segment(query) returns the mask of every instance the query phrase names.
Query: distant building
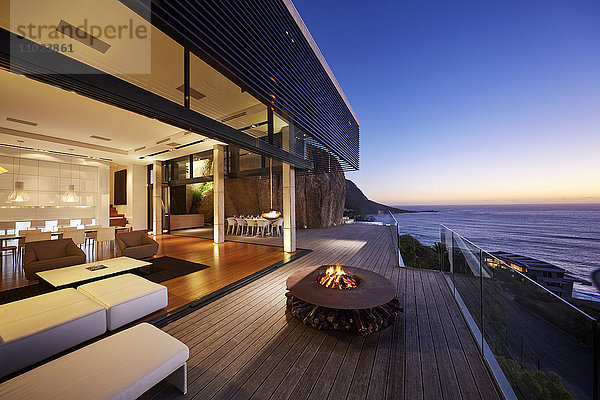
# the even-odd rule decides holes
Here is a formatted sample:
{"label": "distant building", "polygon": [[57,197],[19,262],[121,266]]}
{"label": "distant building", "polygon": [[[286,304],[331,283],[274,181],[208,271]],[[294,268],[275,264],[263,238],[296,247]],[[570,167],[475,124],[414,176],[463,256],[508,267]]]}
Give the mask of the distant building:
{"label": "distant building", "polygon": [[566,270],[552,264],[529,257],[507,252],[500,251],[491,253],[496,257],[507,264],[511,267],[521,272],[548,290],[565,299],[571,299],[572,295],[574,278],[568,275]]}

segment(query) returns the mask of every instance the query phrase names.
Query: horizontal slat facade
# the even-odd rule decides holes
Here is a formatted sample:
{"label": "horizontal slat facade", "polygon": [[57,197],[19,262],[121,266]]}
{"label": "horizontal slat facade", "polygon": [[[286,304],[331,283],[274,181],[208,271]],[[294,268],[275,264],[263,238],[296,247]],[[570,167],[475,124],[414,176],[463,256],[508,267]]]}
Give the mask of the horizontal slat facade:
{"label": "horizontal slat facade", "polygon": [[[227,1],[207,0],[191,2],[171,0],[151,2],[151,23],[266,104],[271,104],[276,111],[293,120],[295,124],[323,145],[351,169],[359,169],[359,125],[321,63],[282,0],[241,0]],[[144,1],[132,0],[120,0],[124,4],[141,15],[148,12]]]}

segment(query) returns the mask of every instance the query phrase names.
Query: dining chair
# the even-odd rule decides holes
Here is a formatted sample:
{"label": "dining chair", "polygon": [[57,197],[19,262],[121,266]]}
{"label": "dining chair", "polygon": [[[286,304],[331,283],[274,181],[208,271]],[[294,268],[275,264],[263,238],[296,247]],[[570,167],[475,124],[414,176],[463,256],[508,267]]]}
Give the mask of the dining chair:
{"label": "dining chair", "polygon": [[247,235],[252,236],[254,235],[255,228],[257,228],[257,220],[253,219],[248,219],[246,220],[247,224],[247,232],[246,230]]}
{"label": "dining chair", "polygon": [[69,219],[58,219],[57,222],[57,227],[66,227],[71,225],[71,220]]}
{"label": "dining chair", "polygon": [[[65,232],[77,230],[78,228],[74,226],[68,226],[64,227],[59,227],[57,230],[57,232]],[[63,236],[64,238],[64,235]]]}
{"label": "dining chair", "polygon": [[256,221],[257,225],[257,231],[258,229],[257,236],[259,231],[260,233],[261,236],[265,236],[265,230],[268,229],[269,224],[270,226],[270,221],[269,221],[265,219],[260,219]]}
{"label": "dining chair", "polygon": [[5,222],[0,222],[0,232],[1,230],[3,235],[8,235],[10,230],[14,234],[16,230],[16,222],[14,221],[3,221]]}
{"label": "dining chair", "polygon": [[283,221],[282,217],[271,223],[271,232],[273,235],[275,231],[278,237],[282,235]]}
{"label": "dining chair", "polygon": [[17,231],[17,235],[21,237],[18,239],[18,243],[19,251],[20,252],[24,251],[25,236],[28,234],[33,233],[40,233],[41,231],[42,230],[35,228],[37,229],[26,229]]}
{"label": "dining chair", "polygon": [[226,219],[227,225],[227,234],[229,235],[234,234],[235,228],[236,230],[237,224],[236,219],[231,217]]}
{"label": "dining chair", "polygon": [[92,218],[81,218],[80,224],[84,226],[92,225]]}
{"label": "dining chair", "polygon": [[245,230],[246,230],[247,225],[248,225],[246,220],[241,218],[236,218],[237,227],[237,231],[236,234],[241,235],[243,235]]}
{"label": "dining chair", "polygon": [[75,230],[71,230],[63,231],[62,239],[63,238],[71,238],[73,241],[75,245],[79,246],[84,244],[85,242],[85,230],[83,229],[73,229]]}
{"label": "dining chair", "polygon": [[44,229],[46,226],[46,220],[31,220],[30,223],[30,228],[37,228]]}
{"label": "dining chair", "polygon": [[[8,240],[2,240],[0,243],[0,255],[4,255],[6,253],[12,253],[13,259],[13,265],[17,264],[16,263],[18,246],[13,244],[14,245],[6,245],[8,242]],[[0,230],[4,235],[8,235],[11,230],[14,235],[16,227],[16,222],[12,221],[8,221],[6,222],[0,222]],[[9,241],[15,243],[14,239]]]}
{"label": "dining chair", "polygon": [[87,242],[93,242],[95,239],[97,235],[97,229],[102,228],[102,225],[88,225],[90,226],[86,226],[84,230],[88,232],[85,233],[86,241]]}
{"label": "dining chair", "polygon": [[111,249],[111,244],[114,243],[115,237],[115,227],[102,227],[97,229],[97,232],[95,240],[96,244],[96,249],[98,249],[98,246],[102,245],[102,246],[106,243],[108,244],[109,254]]}

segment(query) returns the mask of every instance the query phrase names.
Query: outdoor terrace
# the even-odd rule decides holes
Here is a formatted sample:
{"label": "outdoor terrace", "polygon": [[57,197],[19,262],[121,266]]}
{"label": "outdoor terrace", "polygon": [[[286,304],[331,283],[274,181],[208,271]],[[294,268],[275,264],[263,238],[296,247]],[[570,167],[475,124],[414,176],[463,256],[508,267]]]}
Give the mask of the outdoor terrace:
{"label": "outdoor terrace", "polygon": [[[145,394],[142,398],[247,399],[345,399],[396,399],[501,398],[471,334],[441,273],[397,267],[397,255],[392,235],[388,227],[361,225],[344,225],[324,230],[298,230],[298,246],[312,252],[162,328],[191,348],[188,363],[188,394],[184,396],[166,384],[159,384]],[[404,308],[394,326],[365,338],[343,334],[319,331],[305,325],[285,312],[285,280],[294,271],[304,266],[336,263],[369,269],[388,277],[397,287],[398,296]]]}

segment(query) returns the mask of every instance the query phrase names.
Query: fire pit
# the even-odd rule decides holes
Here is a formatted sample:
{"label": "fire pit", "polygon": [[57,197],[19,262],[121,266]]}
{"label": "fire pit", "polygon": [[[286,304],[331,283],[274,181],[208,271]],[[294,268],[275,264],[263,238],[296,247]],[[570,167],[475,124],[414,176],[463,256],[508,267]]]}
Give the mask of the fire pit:
{"label": "fire pit", "polygon": [[366,336],[392,325],[398,312],[403,310],[395,296],[396,290],[393,284],[386,278],[376,273],[360,268],[344,266],[325,266],[303,268],[290,275],[287,280],[287,308],[291,314],[298,318],[305,324],[320,330],[336,330],[359,334]]}

